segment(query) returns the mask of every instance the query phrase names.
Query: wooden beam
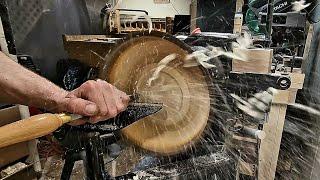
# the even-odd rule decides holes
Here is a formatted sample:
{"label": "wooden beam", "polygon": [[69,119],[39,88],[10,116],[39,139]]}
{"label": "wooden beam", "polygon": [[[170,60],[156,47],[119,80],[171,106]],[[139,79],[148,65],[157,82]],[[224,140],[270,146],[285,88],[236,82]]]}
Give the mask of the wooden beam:
{"label": "wooden beam", "polygon": [[27,142],[23,142],[18,144],[17,144],[3,148],[0,148],[0,168],[3,167],[24,157],[26,157],[29,155],[28,146]]}
{"label": "wooden beam", "polygon": [[246,57],[247,61],[246,61],[235,59],[232,60],[232,71],[238,72],[242,72],[263,73],[270,73],[271,71],[271,65],[272,61],[273,51],[272,49],[243,49],[235,48],[234,51],[235,54],[239,54],[245,57]]}
{"label": "wooden beam", "polygon": [[281,141],[285,118],[287,107],[287,105],[283,104],[272,104],[270,112],[268,119],[268,123],[264,124],[263,130],[264,130],[266,134],[266,138],[262,140],[261,141],[259,153],[258,178],[260,180],[274,180],[277,164],[279,152]]}
{"label": "wooden beam", "polygon": [[237,0],[236,3],[236,12],[242,12],[242,8],[244,4],[244,0]]}
{"label": "wooden beam", "polygon": [[277,166],[278,158],[281,142],[286,112],[288,104],[295,103],[296,96],[298,89],[303,89],[304,78],[304,74],[294,73],[290,73],[291,80],[292,84],[288,90],[279,90],[278,93],[274,96],[269,114],[267,123],[263,125],[263,129],[266,134],[266,138],[261,141],[259,152],[259,157],[258,178],[260,180],[274,180]]}
{"label": "wooden beam", "polygon": [[197,28],[197,19],[196,21],[197,17],[197,0],[192,0],[191,4],[190,5],[190,9],[191,21],[191,25],[190,32],[191,32]]}
{"label": "wooden beam", "polygon": [[311,44],[313,35],[314,33],[314,28],[313,24],[310,24],[309,27],[307,37],[305,44],[304,52],[303,56],[303,60],[301,68],[303,73],[304,72],[305,72],[307,64],[307,62],[309,54]]}

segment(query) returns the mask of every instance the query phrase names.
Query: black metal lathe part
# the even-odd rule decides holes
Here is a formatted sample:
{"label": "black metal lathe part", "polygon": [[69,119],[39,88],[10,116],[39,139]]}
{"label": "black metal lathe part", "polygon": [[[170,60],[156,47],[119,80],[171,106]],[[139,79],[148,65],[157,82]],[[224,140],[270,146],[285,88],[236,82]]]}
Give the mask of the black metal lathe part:
{"label": "black metal lathe part", "polygon": [[84,165],[85,179],[89,180],[108,179],[113,179],[104,169],[104,161],[103,157],[106,152],[107,146],[117,141],[116,132],[125,127],[138,121],[143,118],[156,113],[162,109],[162,104],[151,103],[130,103],[126,110],[115,117],[115,118],[95,124],[87,124],[79,126],[73,126],[65,125],[58,130],[53,134],[56,138],[66,150],[65,156],[66,158],[61,177],[62,180],[66,180],[70,179],[74,163],[79,160],[82,160]]}
{"label": "black metal lathe part", "polygon": [[65,125],[59,129],[54,133],[55,138],[62,143],[63,146],[68,147],[72,146],[74,149],[74,143],[78,144],[78,146],[82,146],[80,142],[81,142],[82,134],[84,132],[98,132],[101,134],[106,134],[115,132],[127,126],[136,122],[141,119],[156,113],[162,109],[163,105],[158,103],[130,103],[125,111],[118,114],[115,118],[100,122],[96,124],[92,124],[88,123],[80,126],[75,126]]}
{"label": "black metal lathe part", "polygon": [[88,123],[84,125],[73,127],[81,130],[91,132],[96,131],[94,132],[99,132],[102,134],[116,131],[121,129],[132,124],[141,119],[150,115],[154,114],[162,109],[162,104],[154,103],[130,103],[125,111],[116,116],[115,118],[100,122],[96,124],[90,124]]}
{"label": "black metal lathe part", "polygon": [[231,72],[229,75],[228,81],[226,82],[228,90],[233,93],[241,90],[241,91],[245,92],[256,91],[264,91],[270,87],[281,90],[286,90],[290,87],[291,83],[291,80],[289,75],[267,74],[249,73],[245,73]]}

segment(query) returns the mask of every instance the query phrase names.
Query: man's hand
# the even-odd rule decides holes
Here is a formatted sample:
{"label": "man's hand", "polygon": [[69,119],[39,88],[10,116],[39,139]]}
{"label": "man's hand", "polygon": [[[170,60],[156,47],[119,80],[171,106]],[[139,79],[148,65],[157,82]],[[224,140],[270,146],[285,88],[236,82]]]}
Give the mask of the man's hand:
{"label": "man's hand", "polygon": [[[60,104],[59,110],[77,114],[90,117],[90,123],[96,123],[100,121],[109,119],[114,117],[118,114],[126,109],[130,99],[128,95],[105,81],[101,80],[94,81],[90,80],[81,85],[80,87],[67,94]],[[80,124],[84,122],[78,122],[74,124]]]}
{"label": "man's hand", "polygon": [[13,61],[3,53],[0,50],[0,103],[17,104],[21,104],[36,107],[50,111],[59,113],[62,112],[68,112],[90,117],[90,122],[94,123],[114,117],[120,112],[126,109],[130,98],[123,92],[106,82],[102,80],[92,81],[88,81],[72,92],[67,92],[46,79],[26,69],[17,63]]}

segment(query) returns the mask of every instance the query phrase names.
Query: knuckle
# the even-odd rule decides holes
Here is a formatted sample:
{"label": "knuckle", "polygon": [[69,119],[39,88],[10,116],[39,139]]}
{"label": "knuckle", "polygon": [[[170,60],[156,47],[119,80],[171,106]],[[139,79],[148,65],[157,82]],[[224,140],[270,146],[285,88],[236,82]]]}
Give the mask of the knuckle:
{"label": "knuckle", "polygon": [[101,88],[107,89],[108,90],[112,89],[112,85],[108,83],[105,81],[99,81],[100,83]]}
{"label": "knuckle", "polygon": [[93,116],[95,117],[91,117],[89,121],[92,125],[93,124],[97,123],[102,120],[102,117],[100,116]]}
{"label": "knuckle", "polygon": [[106,81],[103,81],[104,84],[110,86],[111,84]]}
{"label": "knuckle", "polygon": [[100,113],[103,117],[104,116],[108,114],[108,109],[104,108],[103,107],[100,111]]}
{"label": "knuckle", "polygon": [[109,112],[110,117],[112,117],[112,118],[116,116],[117,115],[117,111],[114,107],[114,109],[111,109]]}
{"label": "knuckle", "polygon": [[106,86],[113,92],[115,91],[115,87],[112,85],[106,82]]}
{"label": "knuckle", "polygon": [[125,106],[123,104],[119,104],[117,107],[118,112],[121,112],[125,110]]}
{"label": "knuckle", "polygon": [[101,80],[97,80],[99,81],[95,81],[100,85],[105,85],[105,81]]}
{"label": "knuckle", "polygon": [[71,112],[72,113],[74,113],[76,109],[76,105],[74,101],[74,99],[71,99],[67,101],[66,106],[67,110]]}
{"label": "knuckle", "polygon": [[74,90],[68,93],[65,98],[76,98],[76,94],[75,96],[77,90],[78,89]]}
{"label": "knuckle", "polygon": [[92,80],[90,80],[88,81],[83,84],[84,88],[93,89],[95,88],[96,84],[96,82]]}

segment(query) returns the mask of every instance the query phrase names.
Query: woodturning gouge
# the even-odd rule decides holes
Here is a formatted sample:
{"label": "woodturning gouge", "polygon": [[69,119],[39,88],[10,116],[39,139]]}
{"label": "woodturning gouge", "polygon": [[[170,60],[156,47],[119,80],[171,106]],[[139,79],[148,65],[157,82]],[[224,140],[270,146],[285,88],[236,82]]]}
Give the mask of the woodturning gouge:
{"label": "woodturning gouge", "polygon": [[[64,124],[65,124],[78,119],[87,118],[80,115],[63,113],[61,114],[53,114],[47,113],[34,116],[0,127],[0,148],[21,142],[27,141],[33,139],[52,133]],[[116,130],[121,129],[143,118],[158,112],[162,109],[162,104],[156,103],[129,103],[127,109],[119,114],[115,118],[101,122],[106,126],[107,130]],[[82,126],[86,127],[85,125]]]}

